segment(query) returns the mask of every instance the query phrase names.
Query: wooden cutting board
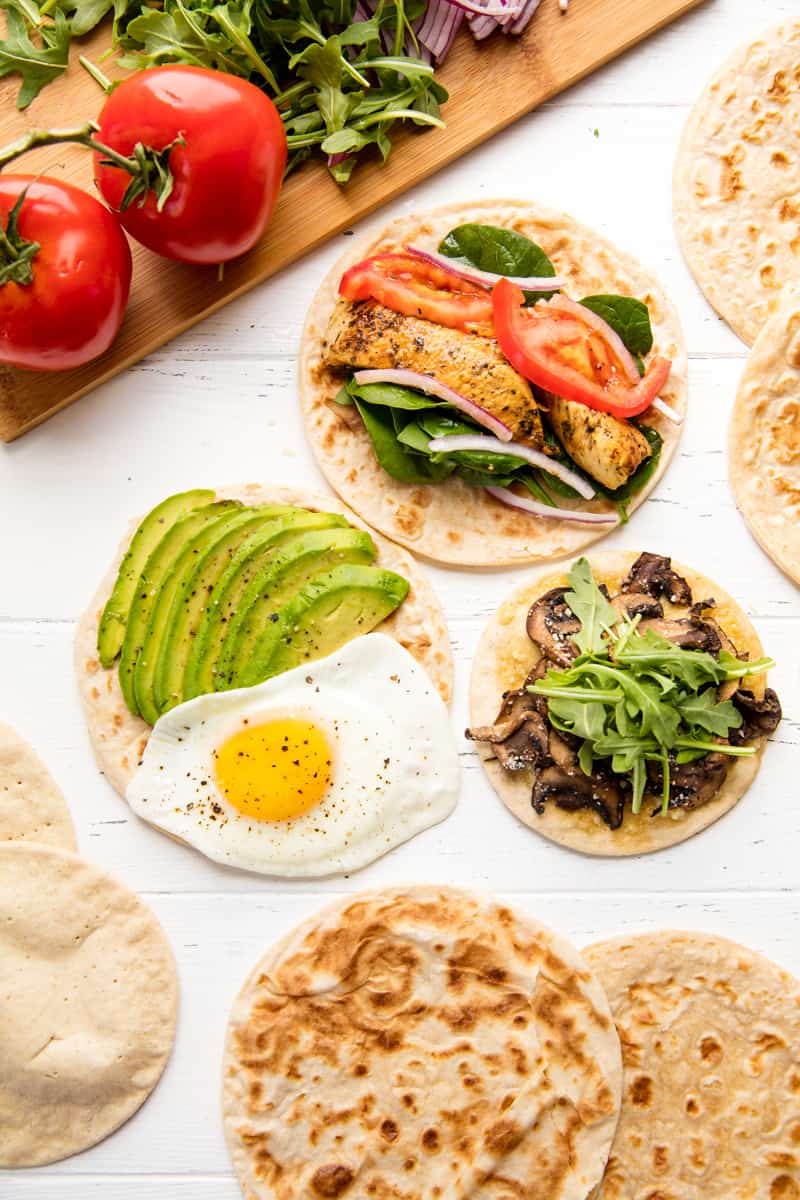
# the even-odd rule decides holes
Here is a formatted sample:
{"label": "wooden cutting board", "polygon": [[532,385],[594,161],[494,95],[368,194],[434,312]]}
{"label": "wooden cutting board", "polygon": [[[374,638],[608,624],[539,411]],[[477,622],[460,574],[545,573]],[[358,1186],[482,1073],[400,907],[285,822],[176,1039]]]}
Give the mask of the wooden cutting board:
{"label": "wooden cutting board", "polygon": [[[340,189],[319,163],[308,163],[287,179],[273,223],[259,246],[242,259],[226,266],[221,282],[215,269],[170,263],[132,242],[134,269],[130,305],[118,339],[106,354],[81,368],[59,373],[26,372],[0,366],[0,439],[11,441],[370,212],[406,190],[703,0],[573,0],[566,14],[561,14],[557,0],[544,0],[524,36],[518,39],[496,34],[479,46],[464,28],[439,76],[452,95],[443,112],[448,127],[444,131],[406,132],[397,136],[387,165],[372,162],[357,167],[350,185]],[[0,81],[0,146],[34,127],[65,127],[95,117],[102,103],[102,91],[76,61],[79,52],[96,62],[109,46],[110,31],[107,25],[73,49],[73,62],[63,78],[47,86],[23,114],[14,109],[19,78],[12,76]],[[91,155],[71,146],[32,151],[18,166],[27,173],[39,171],[91,188]],[[125,75],[106,62],[103,69],[113,78]]]}

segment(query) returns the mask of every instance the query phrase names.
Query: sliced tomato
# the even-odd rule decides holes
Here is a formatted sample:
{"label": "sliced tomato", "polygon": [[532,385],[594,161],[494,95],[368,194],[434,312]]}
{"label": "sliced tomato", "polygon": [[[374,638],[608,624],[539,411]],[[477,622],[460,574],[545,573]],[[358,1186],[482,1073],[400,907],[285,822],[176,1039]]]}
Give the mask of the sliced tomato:
{"label": "sliced tomato", "polygon": [[491,332],[492,312],[492,297],[487,289],[462,279],[440,267],[404,253],[392,253],[368,258],[348,269],[341,278],[339,292],[343,298],[353,301],[372,299],[395,312],[425,319],[443,326],[470,332]]}
{"label": "sliced tomato", "polygon": [[631,384],[612,347],[589,321],[584,322],[576,311],[577,305],[565,311],[543,301],[524,309],[524,294],[518,286],[505,279],[496,284],[492,293],[494,322],[497,340],[505,356],[520,373],[536,385],[564,399],[576,401],[623,419],[638,415],[648,408],[664,386],[671,372],[671,361],[661,356],[652,359],[643,378],[635,385]]}

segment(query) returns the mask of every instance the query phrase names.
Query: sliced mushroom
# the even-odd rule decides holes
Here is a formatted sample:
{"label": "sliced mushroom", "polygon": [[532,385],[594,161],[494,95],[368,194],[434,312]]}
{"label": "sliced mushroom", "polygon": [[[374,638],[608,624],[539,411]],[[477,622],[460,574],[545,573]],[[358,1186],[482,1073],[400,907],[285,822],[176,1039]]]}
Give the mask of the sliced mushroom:
{"label": "sliced mushroom", "polygon": [[621,593],[611,598],[611,604],[621,618],[632,618],[636,616],[653,619],[663,617],[663,607],[659,600],[645,593],[635,592]]}
{"label": "sliced mushroom", "polygon": [[578,648],[571,637],[581,629],[581,623],[569,607],[564,598],[569,589],[565,587],[557,587],[549,591],[533,604],[529,611],[526,626],[528,635],[544,656],[561,667],[569,667],[578,654]]}
{"label": "sliced mushroom", "polygon": [[782,709],[778,696],[772,688],[766,689],[763,699],[758,700],[752,691],[739,688],[731,696],[733,703],[744,718],[742,726],[729,732],[729,740],[732,745],[739,745],[755,739],[768,736],[775,731],[782,717]]}
{"label": "sliced mushroom", "polygon": [[622,823],[624,810],[624,794],[618,781],[603,772],[596,772],[591,776],[585,776],[576,763],[575,769],[568,771],[554,765],[539,772],[532,793],[532,804],[539,816],[544,812],[546,801],[553,800],[560,809],[573,812],[586,808],[596,812],[611,829],[618,829]]}
{"label": "sliced mushroom", "polygon": [[521,688],[504,693],[501,708],[495,723],[490,726],[468,728],[464,733],[470,740],[487,742],[493,746],[495,759],[505,768],[511,770],[520,770],[549,760],[549,741],[550,729],[546,719],[547,703],[544,697],[531,694],[526,688],[547,672],[548,664],[543,658],[528,676]]}
{"label": "sliced mushroom", "polygon": [[[712,752],[692,762],[678,765],[670,758],[670,769],[669,807],[693,809],[701,807],[714,798],[725,780],[730,764],[730,757],[717,752]],[[659,797],[663,786],[663,773],[659,763],[651,761],[648,765],[649,793],[655,798]],[[660,803],[654,810],[654,815],[660,812]]]}
{"label": "sliced mushroom", "polygon": [[639,633],[651,629],[675,644],[689,650],[703,650],[717,657],[721,647],[721,640],[718,628],[714,622],[683,618],[675,619],[666,618],[642,621],[638,627]]}
{"label": "sliced mushroom", "polygon": [[692,605],[692,594],[688,581],[671,569],[671,558],[644,552],[637,558],[621,587],[622,592],[640,592],[657,598],[665,595],[672,604]]}

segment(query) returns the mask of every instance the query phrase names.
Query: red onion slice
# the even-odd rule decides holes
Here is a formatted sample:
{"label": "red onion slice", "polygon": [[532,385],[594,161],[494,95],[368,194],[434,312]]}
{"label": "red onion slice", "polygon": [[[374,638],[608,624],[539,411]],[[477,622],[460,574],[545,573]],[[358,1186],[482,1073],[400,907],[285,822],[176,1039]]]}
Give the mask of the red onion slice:
{"label": "red onion slice", "polygon": [[505,18],[510,14],[516,16],[519,8],[519,0],[479,0],[447,0],[451,5],[466,12],[480,16],[501,17]]}
{"label": "red onion slice", "polygon": [[662,399],[659,398],[653,401],[651,407],[676,425],[681,425],[685,419],[681,414]]}
{"label": "red onion slice", "polygon": [[625,374],[631,384],[638,384],[641,378],[634,359],[618,334],[604,319],[587,307],[574,301],[563,295],[558,295],[545,302],[551,307],[571,314],[588,325],[601,335],[610,346],[619,360]]}
{"label": "red onion slice", "polygon": [[452,435],[432,439],[429,444],[429,449],[436,453],[446,453],[462,451],[474,451],[500,453],[523,460],[550,474],[554,475],[573,488],[585,499],[592,499],[596,493],[588,482],[565,466],[541,452],[518,443],[505,444],[496,439],[480,435]]}
{"label": "red onion slice", "polygon": [[489,289],[501,279],[508,278],[523,290],[536,291],[555,291],[564,286],[566,281],[559,276],[545,277],[530,277],[506,276],[465,266],[450,258],[437,252],[424,250],[410,245],[405,245],[404,249],[406,253],[445,270],[457,277]]}
{"label": "red onion slice", "polygon": [[618,518],[610,514],[582,512],[578,510],[555,508],[524,497],[520,497],[508,489],[488,486],[485,490],[496,499],[507,506],[542,517],[592,525],[614,525],[618,524]]}
{"label": "red onion slice", "polygon": [[496,435],[501,442],[511,442],[514,433],[508,426],[477,404],[430,376],[406,369],[373,369],[354,372],[355,382],[361,386],[384,383],[415,389],[448,403]]}

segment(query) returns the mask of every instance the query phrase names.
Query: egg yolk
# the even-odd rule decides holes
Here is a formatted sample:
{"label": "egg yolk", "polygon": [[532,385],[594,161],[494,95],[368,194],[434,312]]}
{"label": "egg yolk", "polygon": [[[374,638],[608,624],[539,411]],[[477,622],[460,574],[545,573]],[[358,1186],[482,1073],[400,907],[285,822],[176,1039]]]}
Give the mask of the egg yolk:
{"label": "egg yolk", "polygon": [[288,718],[243,728],[214,751],[216,782],[227,801],[243,815],[261,821],[281,821],[303,815],[320,803],[331,784],[333,756],[327,737],[318,727],[307,720]]}

